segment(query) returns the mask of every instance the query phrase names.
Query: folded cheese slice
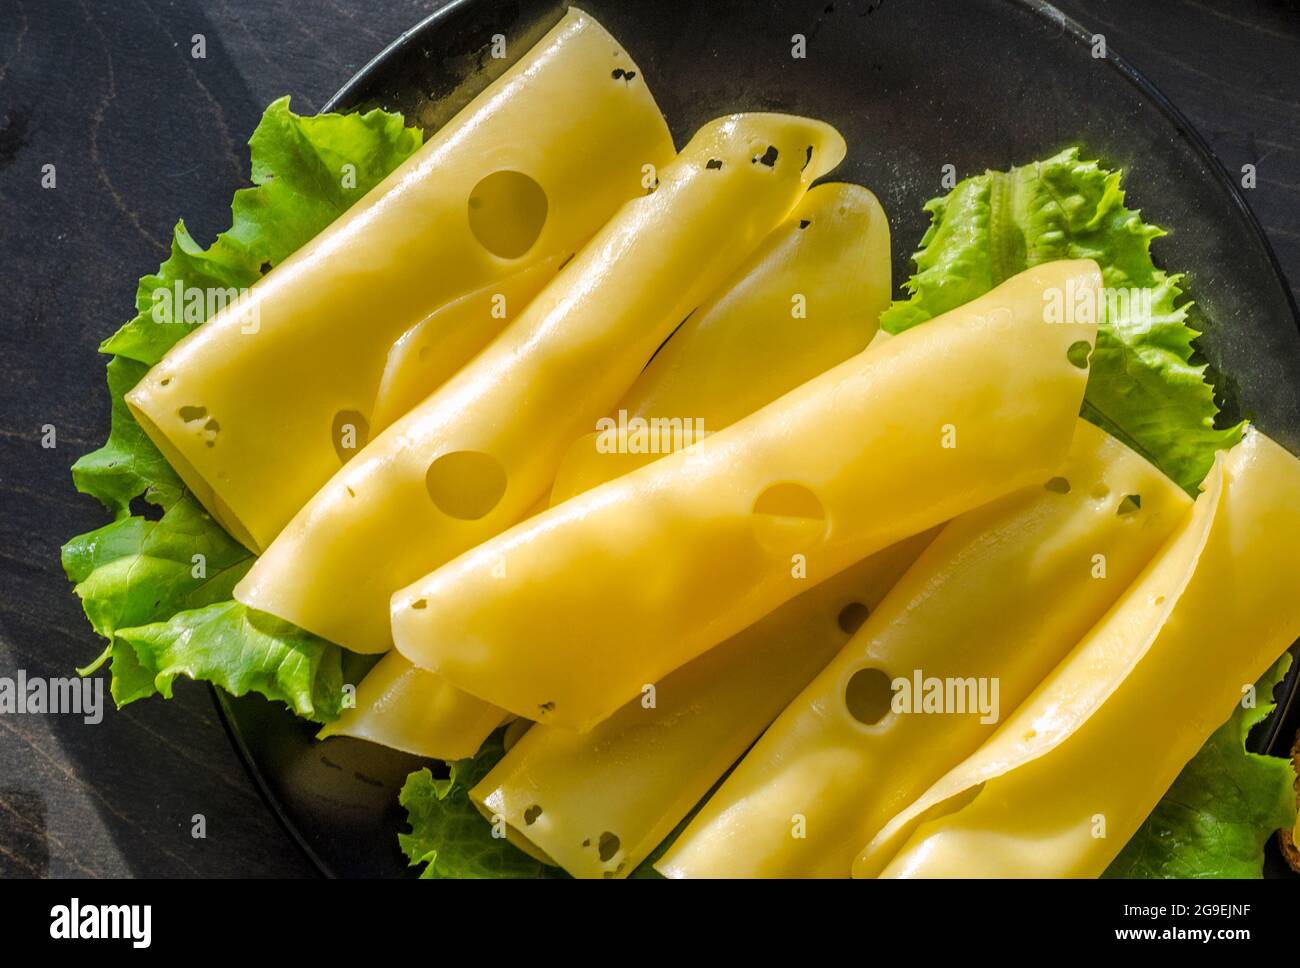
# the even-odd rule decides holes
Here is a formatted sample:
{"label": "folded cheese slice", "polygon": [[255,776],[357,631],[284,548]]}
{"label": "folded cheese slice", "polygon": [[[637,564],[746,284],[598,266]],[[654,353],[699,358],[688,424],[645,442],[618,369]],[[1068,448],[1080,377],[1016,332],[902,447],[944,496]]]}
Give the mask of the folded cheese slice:
{"label": "folded cheese slice", "polygon": [[[398,649],[415,664],[437,671],[460,687],[519,715],[573,728],[588,728],[671,672],[821,580],[883,548],[1029,483],[1041,482],[1066,455],[1086,379],[1100,275],[1095,263],[1062,261],[1030,269],[959,309],[866,350],[716,435],[539,514],[410,585],[393,597],[393,636]],[[1090,309],[1067,323],[1049,322],[1044,306],[1065,290]]]}
{"label": "folded cheese slice", "polygon": [[307,503],[235,589],[235,598],[356,651],[383,651],[390,647],[389,600],[395,590],[519,520],[548,489],[566,447],[613,407],[676,326],[739,267],[768,233],[785,219],[813,181],[843,159],[844,140],[823,122],[782,115],[754,114],[725,117],[703,127],[675,160],[658,170],[659,186],[625,205],[489,346],[439,389],[371,442]]}
{"label": "folded cheese slice", "polygon": [[[947,525],[847,645],[765,733],[656,866],[673,877],[847,877],[861,845],[898,811],[991,735],[1002,714],[1015,708],[1119,596],[1185,517],[1192,503],[1186,494],[1142,458],[1091,424],[1079,420],[1067,461],[1048,479],[965,514]],[[941,690],[958,708],[937,701]]]}
{"label": "folded cheese slice", "polygon": [[[745,265],[676,331],[614,409],[643,420],[668,419],[717,430],[733,421],[744,406],[754,410],[863,348],[875,330],[877,318],[889,300],[890,262],[887,220],[874,195],[859,186],[826,183],[808,191],[788,219],[769,236]],[[474,754],[505,713],[450,686],[437,675],[414,667],[397,652],[390,652],[358,686],[355,705],[318,735],[349,735],[426,756],[450,760]],[[660,456],[648,448],[631,454],[597,447],[596,433],[578,440],[563,461],[552,500],[558,504],[563,490],[579,493]],[[680,793],[661,786],[658,804],[643,800],[635,809],[648,821],[673,815]],[[617,813],[627,799],[606,797],[608,824],[625,831],[625,858],[637,836],[632,818]],[[681,771],[695,770],[707,789],[717,779],[710,762],[679,763]],[[749,739],[771,719],[746,707],[734,707],[744,722],[756,722]],[[562,790],[548,786],[548,799],[555,804],[548,830],[564,815]],[[687,740],[677,745],[684,757],[704,754]],[[658,842],[649,832],[639,839]],[[738,723],[734,736],[746,733]],[[769,680],[782,675],[775,667]]]}
{"label": "folded cheese slice", "polygon": [[1295,577],[1300,571],[1300,462],[1258,431],[1249,430],[1241,444],[1219,455],[1186,522],[1119,601],[984,745],[901,812],[871,841],[854,865],[854,876],[967,876],[1094,877],[1101,874],[1145,819],[1185,765],[1280,654],[1300,635],[1300,596],[1295,595]]}
{"label": "folded cheese slice", "polygon": [[[408,327],[450,299],[515,274],[522,261],[572,253],[624,202],[643,193],[644,166],[661,167],[673,157],[672,139],[640,72],[613,38],[589,15],[572,9],[557,26],[390,175],[313,240],[252,287],[250,291],[177,344],[126,397],[133,414],[202,503],[231,534],[254,551],[263,551],[290,519],[363,443],[389,348]],[[345,178],[346,172],[321,171],[322,179]]]}

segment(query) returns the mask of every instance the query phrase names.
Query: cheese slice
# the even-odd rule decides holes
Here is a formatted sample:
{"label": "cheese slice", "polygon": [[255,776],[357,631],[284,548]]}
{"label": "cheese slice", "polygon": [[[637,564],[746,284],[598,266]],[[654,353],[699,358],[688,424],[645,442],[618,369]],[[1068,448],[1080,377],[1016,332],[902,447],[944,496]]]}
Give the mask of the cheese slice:
{"label": "cheese slice", "polygon": [[308,244],[173,348],[125,398],[136,418],[202,503],[229,532],[253,551],[262,551],[300,508],[363,444],[389,348],[411,325],[453,298],[515,274],[523,260],[570,254],[628,199],[643,194],[644,166],[663,166],[673,157],[672,139],[640,72],[612,37],[590,16],[572,9],[554,29],[390,175]]}
{"label": "cheese slice", "polygon": [[404,333],[389,350],[370,419],[370,434],[376,435],[418,404],[465,365],[513,320],[555,275],[561,264],[573,254],[553,255],[536,261],[513,275],[466,294],[439,308]]}
{"label": "cheese slice", "polygon": [[1066,455],[1086,380],[1086,354],[1095,335],[1095,312],[1058,325],[1045,319],[1045,297],[1067,290],[1094,308],[1101,281],[1095,262],[1066,260],[1029,269],[969,304],[870,348],[704,441],[580,495],[475,548],[393,596],[393,630],[396,646],[409,660],[518,715],[576,729],[588,728],[671,672],[818,582],[883,548],[1029,483],[1040,483]]}
{"label": "cheese slice", "polygon": [[1231,452],[1220,453],[1185,524],[1103,620],[1097,624],[986,743],[889,822],[854,863],[854,876],[972,876],[1095,877],[1102,873],[1142,823],[1181,770],[1277,657],[1300,635],[1300,597],[1295,594],[1295,575],[1300,572],[1300,462],[1258,431],[1251,430]]}
{"label": "cheese slice", "polygon": [[[675,332],[633,384],[615,409],[634,418],[698,421],[709,429],[720,429],[740,415],[741,408],[757,409],[813,375],[834,365],[865,347],[889,298],[890,262],[887,220],[874,195],[859,186],[826,183],[808,191],[788,219],[769,236],[745,265]],[[436,675],[414,667],[394,651],[359,685],[355,704],[319,735],[349,735],[430,757],[448,759],[471,755],[499,723],[502,711],[448,685]],[[563,462],[552,499],[558,504],[564,490],[578,493],[660,456],[646,448],[635,453],[598,449],[595,433],[576,441]],[[634,837],[651,846],[660,839],[649,826],[638,835],[634,824],[680,820],[678,788],[660,786],[658,802],[642,798],[636,820],[617,812],[629,804],[621,797],[605,796],[608,824],[625,831],[624,859]],[[677,752],[687,759],[677,765],[684,784],[689,770],[709,787],[718,777],[711,758],[696,762],[703,750],[691,744],[698,726],[674,734]],[[752,738],[771,718],[761,703],[729,707],[738,715],[728,736]],[[795,691],[800,684],[776,656],[765,676],[773,688]],[[557,806],[545,830],[569,815],[575,824],[582,815],[561,810],[564,791],[548,788],[548,798]],[[511,827],[511,838],[527,844],[527,826]],[[763,676],[759,667],[745,670]]]}
{"label": "cheese slice", "polygon": [[588,731],[580,732],[536,723],[469,794],[492,823],[502,821],[575,877],[621,877],[633,871],[691,810],[781,710],[847,641],[853,620],[874,607],[934,535],[929,531],[884,550],[805,592],[776,611],[680,669]]}
{"label": "cheese slice", "polygon": [[236,587],[235,598],[359,652],[383,651],[390,647],[389,599],[398,588],[518,521],[549,487],[566,447],[614,406],[672,330],[734,271],[795,206],[811,182],[843,159],[844,140],[822,122],[782,115],[753,114],[725,117],[703,127],[675,160],[658,170],[659,187],[624,206],[491,344],[449,381],[370,443],[311,499]]}
{"label": "cheese slice", "polygon": [[[846,647],[768,729],[658,864],[659,871],[673,877],[847,877],[861,845],[898,811],[994,732],[999,715],[1015,708],[1119,596],[1186,515],[1191,499],[1146,461],[1094,426],[1079,420],[1068,459],[1050,478],[968,513],[948,524]],[[926,680],[933,690],[950,681],[961,684],[959,708],[924,704]]]}
{"label": "cheese slice", "polygon": [[412,666],[397,653],[389,652],[371,669],[358,685],[353,709],[344,710],[337,720],[325,726],[317,735],[318,740],[339,734],[351,736],[417,755],[449,760],[473,757],[485,738],[507,718],[503,711],[455,689],[438,676]]}

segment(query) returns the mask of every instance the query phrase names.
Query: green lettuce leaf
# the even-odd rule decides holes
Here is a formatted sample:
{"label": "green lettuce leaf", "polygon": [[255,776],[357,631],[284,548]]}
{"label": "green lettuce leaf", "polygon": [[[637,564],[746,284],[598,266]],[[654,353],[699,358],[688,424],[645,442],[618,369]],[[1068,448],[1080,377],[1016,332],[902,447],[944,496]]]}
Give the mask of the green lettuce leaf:
{"label": "green lettuce leaf", "polygon": [[210,682],[236,697],[253,692],[286,704],[299,717],[318,722],[331,721],[339,716],[343,695],[342,657],[340,648],[281,620],[228,600],[205,607],[176,613],[166,621],[117,631],[114,640],[114,697],[119,706],[155,693],[169,699],[176,676]]}
{"label": "green lettuce leaf", "polygon": [[[212,682],[237,695],[251,690],[288,704],[298,715],[318,721],[335,718],[342,698],[341,649],[303,631],[242,608],[230,600],[234,586],[253,563],[253,556],[222,530],[188,491],[126,407],[123,396],[184,335],[204,321],[205,306],[159,298],[155,294],[247,287],[318,233],[422,145],[422,133],[405,127],[402,116],[379,111],[350,115],[296,116],[285,97],[269,105],[250,140],[253,187],[235,193],[231,227],[205,249],[178,222],[167,261],[138,284],[135,315],[100,347],[113,356],[107,368],[111,407],[110,430],[106,445],[76,461],[72,475],[77,489],[100,500],[116,517],[111,524],[70,540],[62,550],[63,566],[93,627],[108,643],[101,655],[80,671],[86,675],[110,660],[111,694],[119,705],[157,693],[169,698],[176,675]],[[139,497],[163,511],[157,521],[131,511]]]}
{"label": "green lettuce leaf", "polygon": [[178,283],[185,289],[224,289],[249,287],[264,273],[309,241],[423,144],[420,131],[406,128],[402,116],[377,110],[363,114],[304,117],[291,113],[287,96],[270,104],[250,139],[252,188],[236,191],[232,205],[232,226],[205,249],[192,240],[182,221],[176,225],[170,256],[154,274],[141,278],[136,297],[137,315],[102,344],[102,351],[153,366],[173,345],[201,321],[183,319],[184,302],[155,300],[155,294],[172,293]]}
{"label": "green lettuce leaf", "polygon": [[560,870],[543,864],[513,846],[503,837],[493,837],[494,830],[469,799],[468,791],[484,777],[502,756],[504,730],[498,730],[488,739],[475,757],[449,763],[450,775],[446,778],[436,778],[430,769],[425,768],[409,774],[400,793],[400,804],[406,811],[411,832],[399,834],[399,845],[412,866],[424,865],[420,878],[520,878],[565,877]]}
{"label": "green lettuce leaf", "polygon": [[1272,693],[1291,665],[1289,653],[1256,686],[1257,705],[1253,708],[1238,707],[1183,770],[1168,792],[1104,874],[1112,878],[1260,878],[1266,842],[1276,829],[1292,827],[1296,819],[1295,774],[1289,759],[1250,753],[1245,746],[1251,730],[1273,711]]}
{"label": "green lettuce leaf", "polygon": [[1093,258],[1101,267],[1106,293],[1082,414],[1147,458],[1191,494],[1195,494],[1217,451],[1240,440],[1241,426],[1215,429],[1217,407],[1202,364],[1193,363],[1193,340],[1199,333],[1187,324],[1191,303],[1182,298],[1181,277],[1157,268],[1150,255],[1151,242],[1165,233],[1125,206],[1119,173],[1081,159],[1075,147],[1047,159],[1001,172],[989,171],[961,182],[948,194],[925,205],[932,221],[914,257],[916,272],[905,285],[910,298],[894,303],[881,317],[881,328],[895,334],[974,299],[1025,268],[1059,259]]}

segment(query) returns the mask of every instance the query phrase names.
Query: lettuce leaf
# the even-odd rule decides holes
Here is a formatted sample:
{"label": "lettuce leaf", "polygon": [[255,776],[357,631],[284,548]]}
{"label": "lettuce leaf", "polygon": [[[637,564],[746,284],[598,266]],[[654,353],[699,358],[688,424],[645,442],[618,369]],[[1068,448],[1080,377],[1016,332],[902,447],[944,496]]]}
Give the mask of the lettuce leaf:
{"label": "lettuce leaf", "polygon": [[119,706],[156,693],[170,699],[176,676],[211,682],[236,697],[254,692],[286,704],[299,717],[321,723],[338,717],[344,692],[341,649],[284,621],[228,600],[205,607],[176,613],[166,621],[118,631],[114,639],[114,698]]}
{"label": "lettuce leaf", "polygon": [[1292,827],[1296,819],[1295,774],[1290,759],[1254,754],[1245,748],[1249,733],[1274,709],[1273,692],[1292,663],[1288,653],[1256,685],[1257,705],[1247,710],[1240,705],[1182,771],[1173,785],[1103,876],[1113,878],[1260,878],[1266,842],[1276,829]]}
{"label": "lettuce leaf", "polygon": [[1075,147],[1047,159],[1001,172],[989,171],[958,183],[950,193],[925,205],[932,221],[914,258],[916,271],[905,285],[910,298],[894,303],[881,317],[881,328],[898,333],[978,297],[1024,268],[1059,259],[1093,258],[1101,268],[1106,294],[1082,414],[1141,454],[1194,496],[1217,451],[1239,441],[1242,426],[1215,429],[1218,410],[1203,365],[1193,361],[1193,341],[1199,333],[1187,324],[1192,303],[1182,298],[1181,278],[1156,267],[1150,255],[1151,242],[1165,233],[1125,206],[1120,173],[1081,159]]}
{"label": "lettuce leaf", "polygon": [[494,837],[493,827],[486,821],[468,797],[468,791],[487,774],[504,753],[503,730],[498,730],[488,739],[475,757],[449,763],[448,778],[436,778],[430,769],[425,768],[409,774],[400,793],[399,802],[406,811],[411,832],[399,834],[399,845],[412,866],[424,865],[420,878],[523,878],[564,877],[563,872],[537,861],[502,838]]}
{"label": "lettuce leaf", "polygon": [[[87,675],[110,660],[111,692],[118,706],[156,693],[168,698],[176,675],[209,681],[237,695],[252,691],[286,703],[299,715],[319,722],[337,717],[342,694],[341,651],[337,646],[230,601],[234,586],[251,565],[254,557],[222,530],[188,491],[127,409],[122,397],[167,350],[204,319],[184,317],[183,302],[155,300],[161,291],[246,287],[308,241],[422,145],[421,132],[406,128],[400,115],[379,111],[350,115],[296,116],[285,97],[269,105],[250,140],[253,187],[235,193],[231,227],[205,249],[178,222],[168,259],[137,286],[136,315],[100,346],[113,357],[106,368],[112,407],[108,442],[72,466],[76,489],[100,500],[116,517],[112,524],[71,539],[62,550],[62,564],[94,629],[109,642],[100,656],[80,671]],[[162,516],[132,513],[133,502],[140,497]],[[345,165],[354,165],[355,187],[344,187]]]}

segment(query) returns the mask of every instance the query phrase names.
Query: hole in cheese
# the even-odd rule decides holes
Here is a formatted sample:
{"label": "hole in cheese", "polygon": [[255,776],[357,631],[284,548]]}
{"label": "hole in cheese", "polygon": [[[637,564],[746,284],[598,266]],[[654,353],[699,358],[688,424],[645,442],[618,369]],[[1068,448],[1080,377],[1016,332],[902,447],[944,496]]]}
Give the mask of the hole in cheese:
{"label": "hole in cheese", "polygon": [[499,502],[505,491],[507,480],[505,470],[497,460],[488,454],[476,451],[456,451],[439,456],[430,466],[426,476],[426,485],[429,495],[439,510],[450,517],[462,520],[477,520],[489,513]]}
{"label": "hole in cheese", "polygon": [[1056,493],[1063,494],[1067,494],[1071,491],[1071,486],[1067,478],[1058,476],[1051,479],[1044,485],[1046,490]]}
{"label": "hole in cheese", "polygon": [[1117,516],[1125,516],[1134,513],[1140,509],[1141,505],[1141,496],[1138,494],[1127,494],[1119,502],[1116,509]]}
{"label": "hole in cheese", "polygon": [[534,179],[518,171],[502,170],[485,176],[473,189],[468,200],[468,216],[470,229],[479,243],[492,254],[504,259],[515,259],[525,254],[533,245],[541,233],[547,217],[548,201],[544,190]]}
{"label": "hole in cheese", "polygon": [[865,604],[858,602],[851,602],[843,607],[837,617],[837,623],[840,629],[847,634],[852,635],[860,628],[869,615],[869,609]]}
{"label": "hole in cheese", "polygon": [[778,149],[772,145],[768,145],[765,151],[760,155],[756,155],[751,159],[753,163],[760,164],[766,167],[770,168],[774,167],[779,155]]}
{"label": "hole in cheese", "polygon": [[345,463],[365,446],[368,440],[369,428],[367,419],[358,411],[352,410],[344,410],[335,414],[332,424],[331,436],[335,452],[341,463]]}
{"label": "hole in cheese", "polygon": [[178,415],[182,421],[188,423],[200,420],[207,416],[207,412],[206,407],[189,405],[178,408]]}
{"label": "hole in cheese", "polygon": [[606,831],[601,834],[597,845],[597,849],[599,857],[602,862],[608,862],[616,855],[620,847],[620,839],[614,833]]}
{"label": "hole in cheese", "polygon": [[1067,358],[1071,364],[1080,369],[1086,369],[1089,364],[1089,360],[1092,350],[1092,345],[1085,341],[1076,341],[1067,348]]}
{"label": "hole in cheese", "polygon": [[523,818],[525,825],[532,825],[542,813],[542,808],[537,804],[533,804],[524,810],[523,814]]}
{"label": "hole in cheese", "polygon": [[860,723],[867,725],[875,725],[890,711],[892,692],[890,676],[878,668],[863,668],[854,673],[850,678],[845,688],[844,699],[849,714]]}
{"label": "hole in cheese", "polygon": [[821,537],[825,527],[825,515],[820,501],[810,489],[803,485],[790,482],[784,482],[770,486],[760,494],[753,505],[751,518],[756,536],[760,544],[769,550],[783,554],[807,548]]}
{"label": "hole in cheese", "polygon": [[1090,496],[1095,500],[1103,500],[1109,496],[1110,492],[1108,486],[1104,483],[1099,483],[1090,490]]}

